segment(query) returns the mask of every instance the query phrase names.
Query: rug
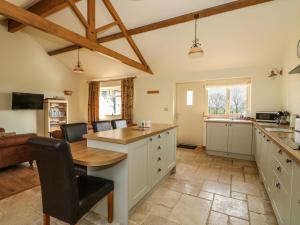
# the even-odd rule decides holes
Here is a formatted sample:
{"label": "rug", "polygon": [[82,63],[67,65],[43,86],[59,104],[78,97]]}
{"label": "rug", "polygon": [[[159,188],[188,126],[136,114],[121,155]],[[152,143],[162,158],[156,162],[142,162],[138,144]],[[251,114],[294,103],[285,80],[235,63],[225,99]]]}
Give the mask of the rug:
{"label": "rug", "polygon": [[20,164],[18,165],[2,169],[0,169],[0,200],[7,198],[11,196],[27,190],[35,187],[40,185],[38,173],[37,169],[35,167],[31,167],[28,165],[24,164]]}

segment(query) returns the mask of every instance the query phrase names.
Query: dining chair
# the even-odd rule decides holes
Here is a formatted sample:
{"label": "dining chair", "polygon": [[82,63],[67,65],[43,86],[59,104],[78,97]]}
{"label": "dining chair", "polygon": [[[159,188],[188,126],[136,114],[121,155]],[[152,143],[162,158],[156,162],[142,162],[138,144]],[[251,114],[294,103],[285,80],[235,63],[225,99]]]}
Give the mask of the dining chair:
{"label": "dining chair", "polygon": [[99,132],[109,130],[113,129],[112,128],[111,121],[107,120],[102,120],[104,121],[98,121],[92,122],[93,130],[95,132]]}
{"label": "dining chair", "polygon": [[111,122],[113,129],[115,129],[126,128],[127,126],[127,121],[124,119],[115,119],[117,120],[112,120]]}
{"label": "dining chair", "polygon": [[69,224],[74,225],[100,200],[106,196],[108,197],[108,222],[112,224],[113,218],[113,195],[114,185],[113,181],[101,178],[90,176],[84,176],[76,177],[75,174],[69,143],[65,140],[61,140],[42,137],[37,137],[29,140],[30,146],[31,144],[33,156],[37,163],[41,187],[42,199],[44,218],[44,225],[50,225],[50,217],[53,217]]}
{"label": "dining chair", "polygon": [[84,140],[83,135],[88,133],[87,130],[87,123],[74,123],[70,124],[67,124],[61,125],[61,129],[64,139],[71,143],[74,142]]}

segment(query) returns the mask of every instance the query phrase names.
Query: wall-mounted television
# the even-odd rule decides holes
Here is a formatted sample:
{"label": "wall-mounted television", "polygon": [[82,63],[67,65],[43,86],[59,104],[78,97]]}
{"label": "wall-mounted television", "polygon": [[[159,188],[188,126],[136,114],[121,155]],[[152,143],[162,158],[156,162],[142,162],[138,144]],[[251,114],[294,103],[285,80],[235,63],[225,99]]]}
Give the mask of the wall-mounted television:
{"label": "wall-mounted television", "polygon": [[42,94],[35,94],[25,93],[13,92],[12,95],[12,109],[15,110],[34,109],[43,109],[43,105],[44,95]]}

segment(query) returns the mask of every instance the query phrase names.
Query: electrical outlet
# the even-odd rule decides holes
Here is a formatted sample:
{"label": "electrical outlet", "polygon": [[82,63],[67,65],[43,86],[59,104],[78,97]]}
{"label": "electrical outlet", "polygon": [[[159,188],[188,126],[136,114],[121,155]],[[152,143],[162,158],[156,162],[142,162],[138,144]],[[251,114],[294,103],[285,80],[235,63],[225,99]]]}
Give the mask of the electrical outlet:
{"label": "electrical outlet", "polygon": [[164,111],[168,111],[168,107],[164,107],[163,110]]}

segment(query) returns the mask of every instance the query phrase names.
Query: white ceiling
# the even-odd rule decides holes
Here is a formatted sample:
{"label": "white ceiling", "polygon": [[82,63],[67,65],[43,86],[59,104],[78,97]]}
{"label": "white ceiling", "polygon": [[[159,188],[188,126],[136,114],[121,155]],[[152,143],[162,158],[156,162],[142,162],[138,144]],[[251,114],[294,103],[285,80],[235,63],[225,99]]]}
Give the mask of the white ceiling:
{"label": "white ceiling", "polygon": [[[178,73],[183,73],[234,68],[259,66],[278,62],[281,58],[283,53],[287,34],[290,28],[289,24],[294,20],[296,15],[300,10],[300,0],[277,0],[272,2],[254,6],[198,20],[198,36],[205,52],[203,57],[194,61],[187,57],[187,53],[193,39],[194,23],[190,22],[133,36],[144,57],[154,72],[167,74]],[[128,29],[177,16],[232,1],[226,0],[188,0],[163,0],[142,0],[138,1],[128,0],[111,0]],[[105,77],[129,75],[137,75],[141,72],[94,52],[82,48],[81,53],[81,60],[86,72],[85,75],[91,77]],[[70,43],[27,26],[24,30],[43,46],[46,51],[52,50],[70,45]],[[48,19],[80,34],[84,35],[84,29],[71,10],[67,8],[55,14],[51,15]],[[103,44],[131,58],[137,60],[125,39],[122,39]],[[96,23],[99,27],[113,21],[100,0],[97,2]],[[76,51],[55,56],[71,70],[76,62]],[[32,4],[33,1],[25,0],[11,0],[10,2],[23,6],[27,3]],[[82,0],[77,5],[86,16],[86,0]],[[116,28],[102,35],[118,32],[120,31]]]}

